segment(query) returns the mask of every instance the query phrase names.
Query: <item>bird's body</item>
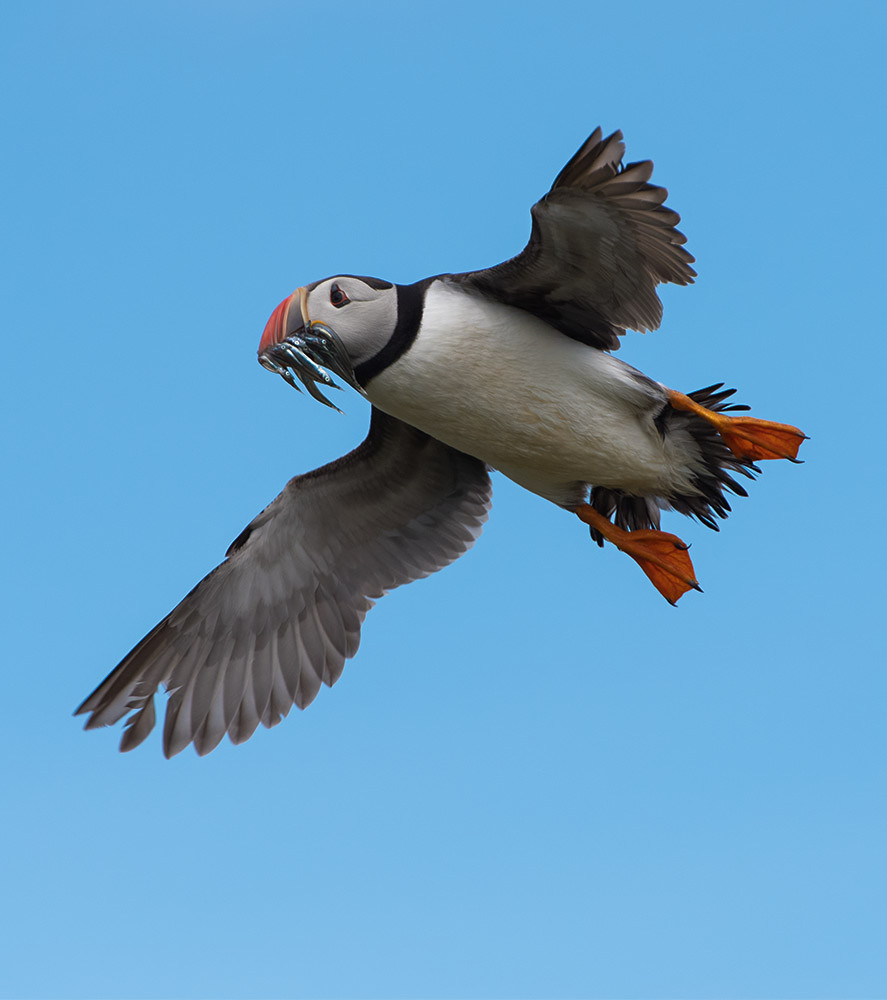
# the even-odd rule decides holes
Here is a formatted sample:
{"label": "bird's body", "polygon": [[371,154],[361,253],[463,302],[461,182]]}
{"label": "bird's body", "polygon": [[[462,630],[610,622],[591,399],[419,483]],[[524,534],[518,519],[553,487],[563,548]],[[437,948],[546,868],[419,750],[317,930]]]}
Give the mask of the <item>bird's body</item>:
{"label": "bird's body", "polygon": [[366,395],[375,406],[457,449],[482,460],[523,487],[560,505],[571,507],[587,498],[588,483],[618,489],[639,496],[665,496],[693,488],[685,470],[696,459],[691,441],[676,442],[656,429],[655,418],[667,403],[666,390],[624,362],[560,333],[542,320],[512,306],[486,300],[443,278],[427,285],[419,328],[407,351],[365,385]]}
{"label": "bird's body", "polygon": [[373,403],[369,437],[352,453],[295,479],[235,539],[222,562],[128,654],[76,711],[90,713],[87,729],[127,719],[121,750],[140,744],[154,726],[154,693],[163,685],[169,694],[162,744],[170,756],[192,742],[200,755],[211,751],[227,733],[235,744],[311,702],[322,684],[333,684],[357,649],[362,620],[374,601],[389,590],[445,567],[475,543],[492,501],[488,467],[578,516],[601,546],[607,540],[632,557],[671,604],[698,583],[683,541],[659,529],[660,509],[670,508],[712,527],[730,511],[724,490],[745,496],[733,475],[754,476],[757,459],[794,458],[803,437],[798,428],[731,414],[721,383],[686,395],[666,387],[612,356],[627,329],[654,330],[662,317],[656,287],[660,282],[691,283],[695,275],[674,212],[664,206],[666,189],[650,184],[652,162],[623,165],[621,132],[604,139],[598,128],[559,174],[549,192],[534,206],[531,239],[521,254],[495,267],[397,286],[383,279],[340,275],[299,287],[274,310],[260,341],[260,363],[327,404],[319,389],[337,373]]}

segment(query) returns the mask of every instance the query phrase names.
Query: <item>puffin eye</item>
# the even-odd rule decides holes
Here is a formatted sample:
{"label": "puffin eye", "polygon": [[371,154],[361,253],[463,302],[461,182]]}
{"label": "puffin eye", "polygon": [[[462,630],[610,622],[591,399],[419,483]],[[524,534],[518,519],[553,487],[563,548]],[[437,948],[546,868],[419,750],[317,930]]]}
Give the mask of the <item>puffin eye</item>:
{"label": "puffin eye", "polygon": [[333,306],[337,308],[340,308],[350,302],[350,300],[345,292],[340,288],[338,284],[334,284],[331,289],[330,294],[330,301]]}

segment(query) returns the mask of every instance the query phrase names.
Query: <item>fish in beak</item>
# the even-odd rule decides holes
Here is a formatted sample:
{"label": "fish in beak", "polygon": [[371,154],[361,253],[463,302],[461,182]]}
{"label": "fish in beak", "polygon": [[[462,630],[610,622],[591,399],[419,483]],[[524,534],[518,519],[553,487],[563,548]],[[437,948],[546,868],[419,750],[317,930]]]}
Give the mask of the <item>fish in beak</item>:
{"label": "fish in beak", "polygon": [[317,387],[317,382],[328,388],[340,389],[326,369],[335,373],[363,394],[363,390],[357,381],[345,348],[333,330],[319,321],[311,322],[307,312],[307,287],[299,287],[276,307],[265,326],[259,345],[258,358],[261,365],[281,377],[300,392],[299,381],[313,398],[341,412]]}

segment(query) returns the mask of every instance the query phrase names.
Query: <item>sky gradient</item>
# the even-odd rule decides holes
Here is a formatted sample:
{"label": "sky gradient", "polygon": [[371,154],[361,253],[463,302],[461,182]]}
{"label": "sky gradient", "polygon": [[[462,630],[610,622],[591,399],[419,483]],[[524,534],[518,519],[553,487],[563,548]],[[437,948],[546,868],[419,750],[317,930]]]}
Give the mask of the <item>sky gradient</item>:
{"label": "sky gradient", "polygon": [[[0,995],[11,997],[887,997],[884,540],[876,513],[884,494],[881,386],[884,366],[883,7],[873,4],[361,4],[357,3],[6,3],[0,13],[4,131],[4,365],[5,678]],[[294,476],[342,454],[365,436],[369,407],[349,390],[339,417],[260,369],[254,353],[270,310],[297,285],[343,271],[408,283],[433,273],[489,266],[519,251],[529,232],[529,208],[594,126],[625,131],[629,160],[652,157],[698,262],[695,286],[662,290],[666,318],[658,333],[626,336],[620,357],[685,392],[724,379],[758,416],[797,423],[811,435],[800,466],[771,462],[718,534],[671,514],[663,525],[688,540],[703,590],[670,609],[628,557],[593,546],[577,520],[496,475],[492,516],[476,548],[446,571],[388,595],[367,618],[361,650],[334,689],[243,746],[163,760],[158,733],[130,755],[116,753],[120,730],[84,733],[70,712],[116,663],[220,558],[240,529]]]}

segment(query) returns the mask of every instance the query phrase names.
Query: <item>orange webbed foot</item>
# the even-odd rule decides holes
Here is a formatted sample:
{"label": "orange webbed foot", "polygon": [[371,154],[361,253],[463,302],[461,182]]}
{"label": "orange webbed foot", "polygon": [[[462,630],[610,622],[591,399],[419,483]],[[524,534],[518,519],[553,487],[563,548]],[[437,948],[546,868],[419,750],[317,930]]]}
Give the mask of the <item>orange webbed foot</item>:
{"label": "orange webbed foot", "polygon": [[775,459],[786,459],[793,462],[798,462],[797,456],[800,445],[807,437],[796,427],[749,417],[723,415],[724,424],[718,427],[719,435],[738,458],[751,461]]}
{"label": "orange webbed foot", "polygon": [[583,522],[595,528],[607,540],[634,559],[656,588],[672,606],[683,594],[692,589],[701,592],[688,551],[688,547],[677,535],[655,530],[640,529],[629,532],[614,525],[603,515],[588,504],[583,504],[574,511]]}
{"label": "orange webbed foot", "polygon": [[674,409],[693,412],[713,425],[725,443],[738,458],[747,461],[783,459],[798,463],[797,455],[800,445],[808,437],[796,426],[744,416],[736,416],[708,409],[682,393],[669,389],[669,403]]}

